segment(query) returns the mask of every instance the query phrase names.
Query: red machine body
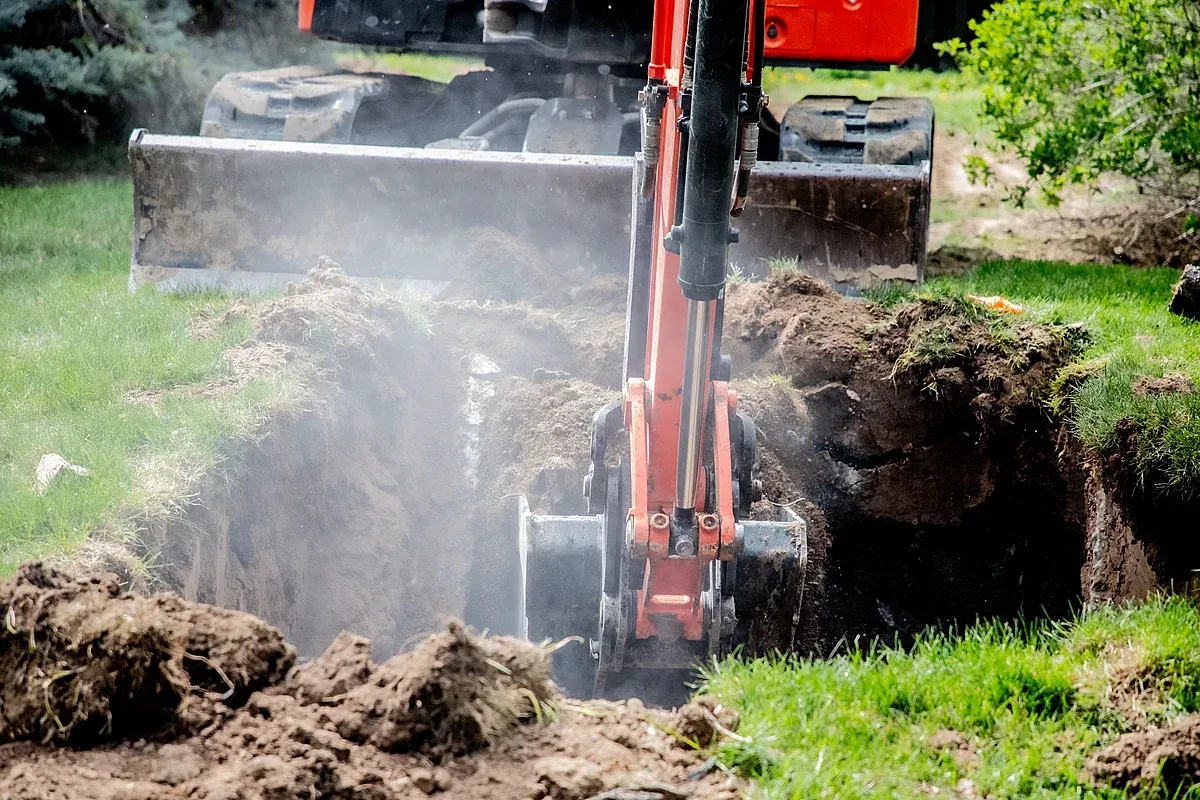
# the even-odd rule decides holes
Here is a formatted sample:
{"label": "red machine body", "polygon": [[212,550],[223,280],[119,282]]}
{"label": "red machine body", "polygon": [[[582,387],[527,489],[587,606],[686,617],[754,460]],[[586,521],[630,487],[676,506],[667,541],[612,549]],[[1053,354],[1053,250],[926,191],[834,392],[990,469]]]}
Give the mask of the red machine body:
{"label": "red machine body", "polygon": [[[769,0],[766,5],[765,24],[765,45],[767,62],[774,63],[870,65],[896,65],[905,63],[914,52],[917,40],[918,4],[915,0]],[[311,33],[317,0],[298,0],[298,29]],[[660,42],[661,23],[677,10],[676,3],[655,3],[655,41]],[[652,63],[666,63],[652,56]]]}
{"label": "red machine body", "polygon": [[870,65],[897,65],[906,62],[913,53],[916,45],[919,4],[910,0],[770,0],[766,6],[765,49],[767,62],[836,63]]}

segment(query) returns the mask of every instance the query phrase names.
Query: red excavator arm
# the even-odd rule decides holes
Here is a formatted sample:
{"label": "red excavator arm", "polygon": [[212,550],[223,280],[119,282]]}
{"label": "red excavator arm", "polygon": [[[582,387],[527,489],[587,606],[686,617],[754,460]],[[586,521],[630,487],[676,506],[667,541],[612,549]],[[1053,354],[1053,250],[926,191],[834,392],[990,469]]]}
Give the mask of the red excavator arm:
{"label": "red excavator arm", "polygon": [[[648,82],[641,93],[642,145],[635,162],[623,401],[597,413],[587,486],[591,517],[532,516],[522,502],[520,531],[525,632],[533,638],[581,636],[589,646],[561,652],[555,672],[570,693],[612,693],[618,681],[641,669],[685,669],[743,642],[753,649],[788,649],[793,643],[804,588],[807,542],[803,519],[748,520],[757,490],[754,423],[737,409],[737,396],[728,386],[730,364],[720,355],[724,294],[730,247],[739,239],[734,223],[750,198],[763,98],[761,78],[765,58],[796,60],[835,58],[841,61],[904,60],[914,47],[916,12],[914,0],[806,0],[793,4],[755,0],[655,0]],[[629,439],[629,458],[613,463],[607,443],[622,428]],[[746,638],[752,620],[772,635]]]}

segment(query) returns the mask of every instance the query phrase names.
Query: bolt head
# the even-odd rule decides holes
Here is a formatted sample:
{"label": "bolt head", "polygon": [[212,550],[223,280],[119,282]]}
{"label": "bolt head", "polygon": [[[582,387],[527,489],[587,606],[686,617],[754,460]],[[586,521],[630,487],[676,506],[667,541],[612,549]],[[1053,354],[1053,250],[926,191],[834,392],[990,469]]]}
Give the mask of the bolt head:
{"label": "bolt head", "polygon": [[678,556],[687,557],[694,555],[695,551],[694,545],[690,538],[682,537],[675,542],[674,549],[674,554]]}

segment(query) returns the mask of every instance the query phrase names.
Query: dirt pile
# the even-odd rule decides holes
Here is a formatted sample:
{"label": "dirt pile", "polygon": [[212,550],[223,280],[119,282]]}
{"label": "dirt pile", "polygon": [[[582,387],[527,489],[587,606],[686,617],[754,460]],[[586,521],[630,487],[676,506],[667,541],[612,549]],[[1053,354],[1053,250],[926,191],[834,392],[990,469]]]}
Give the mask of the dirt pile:
{"label": "dirt pile", "polygon": [[546,655],[524,642],[506,637],[479,639],[468,634],[460,622],[452,622],[446,632],[431,636],[412,653],[394,657],[376,670],[368,681],[342,695],[334,724],[344,738],[394,752],[418,750],[439,754],[472,752],[497,741],[516,725],[549,712],[556,695]]}
{"label": "dirt pile", "polygon": [[1097,780],[1119,788],[1136,791],[1160,785],[1168,797],[1183,796],[1188,788],[1200,781],[1200,716],[1189,715],[1166,727],[1139,730],[1122,735],[1117,741],[1097,753],[1087,764],[1087,772]]}
{"label": "dirt pile", "polygon": [[[10,622],[0,681],[8,738],[17,738],[14,718],[30,722],[18,736],[70,737],[72,748],[27,741],[0,745],[0,797],[127,800],[175,797],[262,799],[287,798],[470,798],[583,800],[620,787],[641,787],[663,797],[732,798],[739,794],[739,784],[705,767],[705,755],[676,731],[696,728],[696,720],[721,719],[707,734],[728,732],[737,722],[719,707],[690,707],[679,714],[647,711],[637,703],[564,704],[556,695],[544,652],[524,641],[476,638],[457,623],[379,666],[369,661],[370,642],[350,635],[339,637],[325,654],[283,676],[295,653],[275,630],[247,615],[191,604],[174,596],[144,597],[120,593],[111,577],[71,581],[34,566],[0,589]],[[19,668],[19,656],[40,665],[41,673]],[[64,731],[53,724],[52,715],[74,721]],[[43,694],[54,683],[64,691]],[[39,647],[29,649],[29,630]]]}
{"label": "dirt pile", "polygon": [[180,716],[191,694],[215,694],[228,706],[241,705],[251,693],[280,680],[295,661],[295,651],[274,628],[251,616],[223,609],[188,604],[173,596],[145,597],[122,592],[113,574],[74,580],[35,563],[22,567],[15,579],[0,585],[0,604],[5,610],[5,637],[0,640],[0,715],[0,739],[67,740],[79,744],[111,736],[138,736]]}
{"label": "dirt pile", "polygon": [[1064,612],[1077,595],[1082,513],[1069,497],[1055,445],[1059,424],[1045,408],[1059,370],[1072,359],[1083,331],[1061,326],[1044,326],[993,312],[968,300],[941,298],[889,307],[845,299],[820,282],[798,273],[779,273],[764,282],[731,286],[726,306],[726,349],[731,353],[741,401],[760,426],[765,492],[775,502],[813,501],[824,512],[830,541],[826,647],[845,634],[892,637],[953,620],[971,621],[979,614],[1006,616]]}

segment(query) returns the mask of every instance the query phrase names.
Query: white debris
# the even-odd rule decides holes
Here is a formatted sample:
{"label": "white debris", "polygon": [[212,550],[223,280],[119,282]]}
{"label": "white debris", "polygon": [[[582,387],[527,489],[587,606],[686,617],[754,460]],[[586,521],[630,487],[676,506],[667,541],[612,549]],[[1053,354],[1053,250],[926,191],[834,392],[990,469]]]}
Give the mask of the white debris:
{"label": "white debris", "polygon": [[493,361],[483,354],[475,354],[469,357],[466,398],[462,409],[463,419],[463,451],[466,459],[465,474],[469,485],[473,488],[478,485],[478,466],[480,458],[480,443],[482,435],[482,426],[487,408],[496,393],[495,381],[501,373],[501,368]]}
{"label": "white debris", "polygon": [[480,377],[501,373],[501,369],[496,363],[486,356],[482,354],[473,354],[469,360],[469,374]]}
{"label": "white debris", "polygon": [[36,488],[39,494],[44,493],[54,479],[65,471],[69,471],[80,476],[87,476],[91,474],[87,468],[69,462],[59,454],[52,453],[42,456],[36,469]]}

